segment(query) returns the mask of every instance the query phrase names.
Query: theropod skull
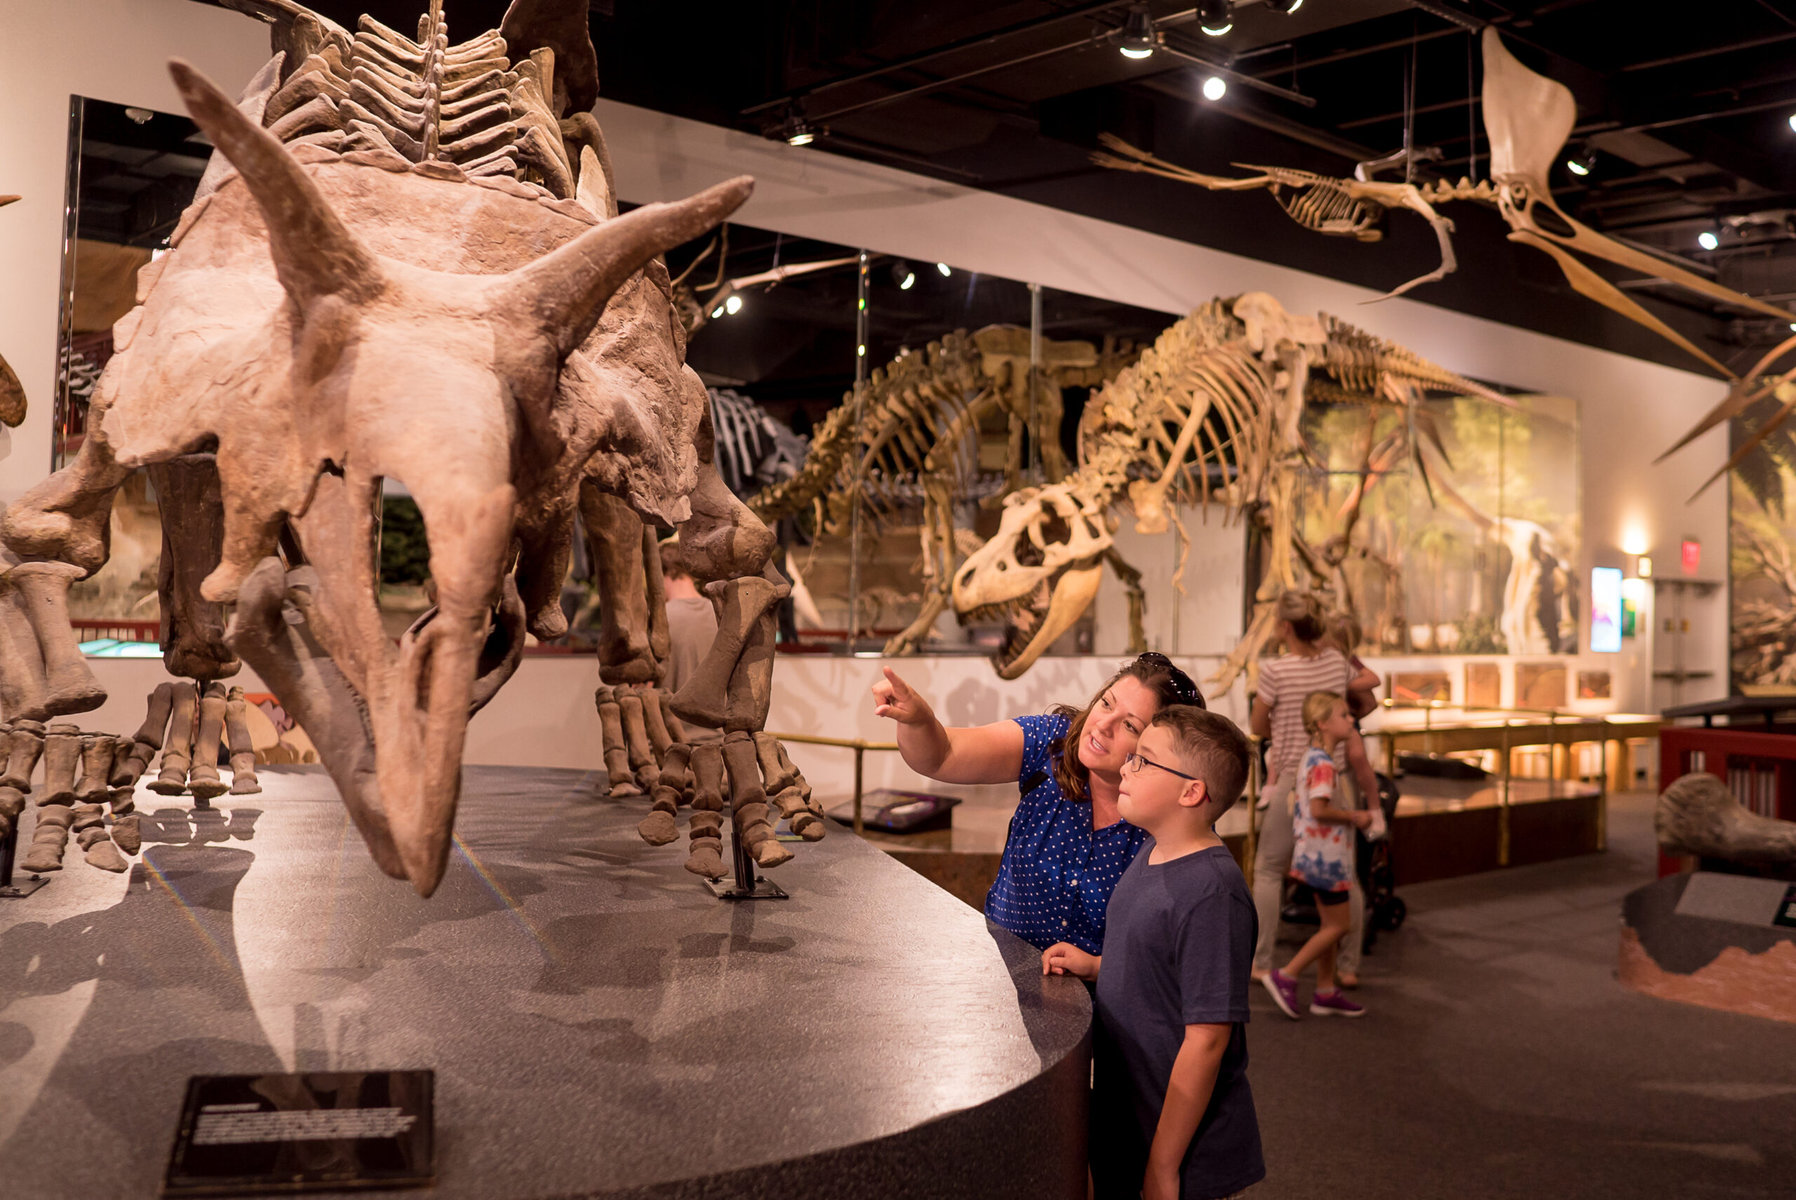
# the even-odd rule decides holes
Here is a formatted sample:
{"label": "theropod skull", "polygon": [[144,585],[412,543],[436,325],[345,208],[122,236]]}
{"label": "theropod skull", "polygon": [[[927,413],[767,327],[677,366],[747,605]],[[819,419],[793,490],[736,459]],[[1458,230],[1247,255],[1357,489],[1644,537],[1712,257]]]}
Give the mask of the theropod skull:
{"label": "theropod skull", "polygon": [[1018,678],[1082,614],[1097,592],[1104,555],[1114,540],[1102,507],[1078,496],[1067,484],[1026,488],[1005,498],[999,532],[962,564],[953,577],[953,604],[962,621],[1004,615],[1013,623],[1009,639],[993,662],[1002,678]]}

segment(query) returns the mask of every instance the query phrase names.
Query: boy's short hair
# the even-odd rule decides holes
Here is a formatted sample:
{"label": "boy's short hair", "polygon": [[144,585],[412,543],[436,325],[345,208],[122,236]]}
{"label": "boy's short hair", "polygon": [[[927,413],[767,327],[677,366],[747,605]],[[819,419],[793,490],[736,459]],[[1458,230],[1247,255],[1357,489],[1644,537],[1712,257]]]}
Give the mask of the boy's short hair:
{"label": "boy's short hair", "polygon": [[659,543],[658,549],[662,576],[666,578],[693,577],[682,550],[680,543],[675,538]]}
{"label": "boy's short hair", "polygon": [[1336,704],[1345,703],[1344,697],[1339,694],[1328,691],[1317,691],[1309,694],[1303,702],[1302,717],[1305,730],[1313,737],[1319,729],[1321,722],[1326,719]]}
{"label": "boy's short hair", "polygon": [[1249,762],[1249,745],[1245,736],[1231,720],[1221,714],[1191,705],[1170,705],[1160,709],[1150,722],[1150,727],[1166,727],[1173,733],[1176,747],[1184,762],[1206,785],[1211,797],[1219,801],[1225,811],[1238,800],[1246,784]]}

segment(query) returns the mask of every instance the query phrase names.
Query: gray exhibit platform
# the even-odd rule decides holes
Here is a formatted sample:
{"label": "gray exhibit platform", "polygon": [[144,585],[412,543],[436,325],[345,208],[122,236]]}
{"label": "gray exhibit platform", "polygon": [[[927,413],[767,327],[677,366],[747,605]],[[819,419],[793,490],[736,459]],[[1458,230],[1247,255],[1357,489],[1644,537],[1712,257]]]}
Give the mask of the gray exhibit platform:
{"label": "gray exhibit platform", "polygon": [[683,846],[647,847],[633,833],[644,807],[605,801],[597,772],[468,767],[450,870],[430,901],[376,871],[323,772],[310,768],[266,768],[261,796],[226,797],[211,811],[143,793],[145,853],[125,877],[93,871],[75,854],[49,887],[0,907],[0,1194],[37,1199],[156,1194],[189,1075],[301,1070],[430,1068],[436,1072],[437,1185],[427,1194],[500,1200],[594,1197],[1084,1196],[1090,1004],[1083,986],[1068,978],[1041,979],[1037,952],[874,848],[838,828],[774,873],[791,900],[723,902],[682,869]]}

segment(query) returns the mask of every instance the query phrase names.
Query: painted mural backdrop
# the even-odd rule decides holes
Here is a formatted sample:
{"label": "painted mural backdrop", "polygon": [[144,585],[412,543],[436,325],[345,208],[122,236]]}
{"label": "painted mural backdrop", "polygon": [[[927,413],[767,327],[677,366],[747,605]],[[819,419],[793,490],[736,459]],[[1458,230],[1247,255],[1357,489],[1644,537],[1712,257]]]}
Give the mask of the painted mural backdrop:
{"label": "painted mural backdrop", "polygon": [[1311,542],[1334,567],[1336,589],[1350,595],[1364,627],[1363,647],[1369,652],[1532,655],[1576,653],[1579,636],[1579,452],[1576,402],[1562,397],[1517,394],[1513,410],[1474,400],[1429,401],[1409,429],[1395,409],[1312,405],[1305,422],[1316,465],[1304,495],[1304,527],[1309,538],[1323,539],[1341,514],[1359,508],[1347,547]]}
{"label": "painted mural backdrop", "polygon": [[[1775,430],[1730,472],[1730,649],[1732,692],[1796,692],[1796,432],[1787,424]],[[1742,445],[1779,406],[1769,399],[1753,406],[1731,424],[1734,446]]]}

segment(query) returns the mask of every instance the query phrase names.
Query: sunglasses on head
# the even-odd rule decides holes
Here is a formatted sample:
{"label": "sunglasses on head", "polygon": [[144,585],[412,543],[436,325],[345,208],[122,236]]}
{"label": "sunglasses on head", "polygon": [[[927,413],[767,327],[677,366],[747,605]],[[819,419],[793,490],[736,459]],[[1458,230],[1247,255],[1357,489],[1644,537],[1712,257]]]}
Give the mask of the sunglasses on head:
{"label": "sunglasses on head", "polygon": [[1200,691],[1189,675],[1177,666],[1163,653],[1150,651],[1140,654],[1136,660],[1136,665],[1144,665],[1164,671],[1168,676],[1175,703],[1205,708],[1205,702]]}

